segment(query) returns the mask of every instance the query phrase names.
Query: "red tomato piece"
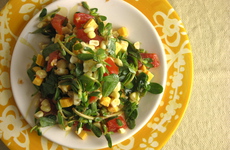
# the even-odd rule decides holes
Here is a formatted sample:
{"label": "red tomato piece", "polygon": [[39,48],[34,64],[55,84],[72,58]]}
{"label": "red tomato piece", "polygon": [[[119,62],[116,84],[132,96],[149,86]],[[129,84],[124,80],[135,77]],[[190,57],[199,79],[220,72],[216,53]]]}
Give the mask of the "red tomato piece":
{"label": "red tomato piece", "polygon": [[67,18],[61,15],[57,14],[54,14],[56,15],[52,18],[51,23],[51,24],[58,34],[62,34],[62,25]]}
{"label": "red tomato piece", "polygon": [[89,102],[92,103],[98,99],[98,97],[96,96],[92,96],[89,98]]}
{"label": "red tomato piece", "polygon": [[[122,128],[126,129],[127,127],[126,121],[125,120],[123,116],[118,116],[118,117],[108,121],[107,123],[108,131],[116,132],[121,128]],[[121,121],[122,125],[120,127],[119,124],[116,122],[118,122],[117,119],[119,119]]]}
{"label": "red tomato piece", "polygon": [[51,71],[51,69],[55,66],[52,65],[53,61],[57,61],[59,58],[60,60],[59,51],[53,51],[53,52],[49,54],[49,57],[46,70],[47,72]]}
{"label": "red tomato piece", "polygon": [[77,35],[77,39],[78,38],[85,42],[85,43],[89,43],[90,40],[98,40],[100,43],[103,39],[104,38],[96,34],[96,37],[91,39],[90,39],[86,33],[85,34],[84,29],[78,29],[76,35]]}
{"label": "red tomato piece", "polygon": [[74,20],[73,21],[75,25],[78,29],[83,27],[83,25],[90,19],[95,17],[93,16],[88,14],[82,13],[75,13],[74,16]]}
{"label": "red tomato piece", "polygon": [[[109,64],[110,65],[106,65],[106,67],[109,72],[109,74],[115,74],[119,74],[119,68],[112,59],[112,58],[109,57],[105,59],[105,62]],[[108,75],[106,72],[104,75],[104,76]]]}
{"label": "red tomato piece", "polygon": [[153,66],[153,68],[155,68],[159,66],[160,64],[159,59],[157,55],[158,54],[152,53],[140,53],[141,57],[144,58],[150,58],[154,61],[151,62]]}

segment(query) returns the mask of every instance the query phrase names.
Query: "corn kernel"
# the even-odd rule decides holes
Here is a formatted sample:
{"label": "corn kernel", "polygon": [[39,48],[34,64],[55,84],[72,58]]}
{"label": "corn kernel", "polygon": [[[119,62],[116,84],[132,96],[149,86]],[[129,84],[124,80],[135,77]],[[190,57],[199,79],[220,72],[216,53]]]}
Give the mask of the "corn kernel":
{"label": "corn kernel", "polygon": [[96,33],[93,31],[89,31],[91,32],[87,33],[87,36],[91,39],[92,39],[96,37]]}
{"label": "corn kernel", "polygon": [[121,82],[118,82],[118,83],[115,88],[114,91],[118,91],[117,92],[121,90]]}
{"label": "corn kernel", "polygon": [[49,100],[48,99],[44,99],[41,103],[42,106],[50,106]]}
{"label": "corn kernel", "polygon": [[118,29],[118,32],[120,36],[127,37],[128,35],[128,31],[126,27],[122,27]]}
{"label": "corn kernel", "polygon": [[71,34],[72,33],[72,29],[67,26],[63,27],[62,26],[62,31],[63,35]]}
{"label": "corn kernel", "polygon": [[47,22],[43,21],[42,21],[37,24],[37,28],[41,28],[47,25]]}
{"label": "corn kernel", "polygon": [[138,103],[140,99],[140,97],[138,92],[134,92],[130,94],[130,101],[133,102]]}
{"label": "corn kernel", "polygon": [[115,99],[119,99],[120,95],[121,94],[117,91],[113,91],[110,95],[111,97]]}
{"label": "corn kernel", "polygon": [[[70,63],[75,64],[75,63],[79,63],[80,61],[80,59],[76,58],[78,57],[72,56],[70,58]],[[74,52],[75,52],[75,51],[74,50]]]}
{"label": "corn kernel", "polygon": [[89,45],[95,46],[99,46],[100,42],[97,40],[90,40],[89,43]]}
{"label": "corn kernel", "polygon": [[94,32],[95,29],[92,27],[87,27],[89,28],[85,28],[84,31],[85,33]]}
{"label": "corn kernel", "polygon": [[136,42],[135,41],[134,46],[136,49],[140,49],[140,42]]}
{"label": "corn kernel", "polygon": [[36,118],[38,118],[43,117],[44,113],[45,112],[39,111],[35,113],[34,116]]}
{"label": "corn kernel", "polygon": [[65,68],[63,69],[67,68],[68,64],[67,63],[64,59],[60,59],[62,60],[57,61],[57,68]]}
{"label": "corn kernel", "polygon": [[[95,50],[95,46],[87,44],[88,43],[82,42],[81,43],[84,49],[86,47],[93,49],[91,50]],[[87,51],[81,50],[82,53],[90,53]]]}
{"label": "corn kernel", "polygon": [[96,122],[92,124],[101,129],[102,126],[101,126],[100,122]]}
{"label": "corn kernel", "polygon": [[100,45],[100,48],[105,49],[107,48],[105,42],[106,41],[102,41]]}
{"label": "corn kernel", "polygon": [[54,70],[55,74],[60,75],[65,75],[69,73],[68,69],[60,68],[56,68],[58,69]]}
{"label": "corn kernel", "polygon": [[113,99],[111,102],[111,106],[114,107],[118,107],[116,106],[120,105],[120,99]]}
{"label": "corn kernel", "polygon": [[40,108],[42,111],[47,112],[51,111],[51,107],[49,106],[43,106],[43,104]]}
{"label": "corn kernel", "polygon": [[71,88],[71,86],[69,85],[60,85],[58,86],[62,91],[63,93],[67,93]]}
{"label": "corn kernel", "polygon": [[100,100],[100,104],[102,104],[104,106],[108,107],[110,105],[111,99],[110,97],[102,97]]}
{"label": "corn kernel", "polygon": [[44,70],[39,70],[37,71],[36,72],[36,76],[39,76],[37,77],[44,79],[42,78],[46,78],[47,74],[48,73]]}
{"label": "corn kernel", "polygon": [[73,93],[73,101],[74,105],[78,106],[79,105],[80,105],[81,100],[78,95],[77,93]]}
{"label": "corn kernel", "polygon": [[121,66],[123,66],[123,62],[118,58],[115,58],[114,63],[115,61],[116,65]]}
{"label": "corn kernel", "polygon": [[118,132],[121,134],[123,134],[127,131],[123,128],[119,128],[121,129],[118,129]]}

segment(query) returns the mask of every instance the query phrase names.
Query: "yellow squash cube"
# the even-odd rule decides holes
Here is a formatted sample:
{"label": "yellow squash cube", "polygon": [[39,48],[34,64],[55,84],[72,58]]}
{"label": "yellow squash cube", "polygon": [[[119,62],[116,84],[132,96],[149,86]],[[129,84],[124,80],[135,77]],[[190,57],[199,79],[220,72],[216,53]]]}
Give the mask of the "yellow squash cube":
{"label": "yellow squash cube", "polygon": [[151,72],[147,70],[145,73],[148,75],[148,82],[150,82],[154,76]]}
{"label": "yellow squash cube", "polygon": [[62,98],[59,100],[60,102],[61,107],[66,108],[64,107],[69,107],[73,105],[73,101],[72,98],[68,97],[64,97],[66,98]]}
{"label": "yellow squash cube", "polygon": [[87,136],[87,132],[83,130],[82,130],[79,135],[77,132],[76,130],[75,132],[83,141]]}
{"label": "yellow squash cube", "polygon": [[122,47],[120,43],[116,42],[116,47],[115,54],[117,55],[121,49]]}
{"label": "yellow squash cube", "polygon": [[126,27],[122,27],[118,29],[118,32],[120,36],[127,37],[128,35],[128,31]]}
{"label": "yellow squash cube", "polygon": [[108,107],[110,105],[111,99],[110,97],[102,97],[100,100],[100,104],[102,104],[104,106]]}
{"label": "yellow squash cube", "polygon": [[84,26],[85,29],[91,27],[93,27],[95,30],[98,26],[98,25],[94,19],[92,17],[91,20],[90,18]]}
{"label": "yellow squash cube", "polygon": [[40,66],[44,66],[45,61],[43,55],[39,54],[37,55],[36,64]]}
{"label": "yellow squash cube", "polygon": [[35,85],[40,86],[42,84],[43,80],[43,78],[40,78],[36,76],[33,81],[32,83]]}

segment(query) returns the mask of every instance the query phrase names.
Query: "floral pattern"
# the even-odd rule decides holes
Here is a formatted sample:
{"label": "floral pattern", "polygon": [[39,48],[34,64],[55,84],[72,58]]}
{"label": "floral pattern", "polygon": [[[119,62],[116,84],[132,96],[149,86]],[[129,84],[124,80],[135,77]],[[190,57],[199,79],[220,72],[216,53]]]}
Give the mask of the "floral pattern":
{"label": "floral pattern", "polygon": [[[160,149],[166,141],[165,137],[170,137],[183,116],[185,110],[189,99],[192,74],[192,57],[190,45],[185,29],[181,21],[177,16],[175,10],[165,1],[154,0],[150,1],[131,0],[125,0],[139,9],[145,14],[152,14],[150,15],[146,15],[155,27],[164,45],[167,58],[168,71],[167,84],[165,90],[164,96],[157,111],[143,129],[133,136],[121,143],[116,145],[111,149],[118,150],[136,149],[155,150]],[[17,5],[13,5],[15,1],[10,1],[0,13],[0,98],[0,137],[10,149],[32,149],[34,142],[38,146],[37,149],[45,149],[56,150],[60,149],[65,150],[69,150],[69,148],[64,147],[50,141],[45,138],[30,133],[30,126],[25,121],[21,115],[15,104],[11,90],[9,68],[14,45],[22,29],[17,29],[14,24],[17,23],[24,27],[29,20],[42,8],[55,0],[22,0]],[[14,13],[19,13],[16,21],[15,18]],[[149,6],[149,9],[144,8]]]}

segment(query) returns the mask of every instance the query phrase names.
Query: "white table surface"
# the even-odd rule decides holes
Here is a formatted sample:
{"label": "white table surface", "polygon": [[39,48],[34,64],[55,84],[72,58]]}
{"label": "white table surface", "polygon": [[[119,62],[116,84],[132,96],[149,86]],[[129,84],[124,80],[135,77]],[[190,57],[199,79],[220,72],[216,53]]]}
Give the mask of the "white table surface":
{"label": "white table surface", "polygon": [[[230,0],[191,0],[193,1],[185,0],[168,0],[181,18],[188,33],[192,48],[194,60],[194,79],[193,90],[189,106],[181,123],[171,138],[163,148],[162,150],[230,150],[230,71],[229,62],[230,46]],[[7,0],[0,0],[0,8],[2,8]],[[3,147],[0,141],[0,150],[6,150]]]}

